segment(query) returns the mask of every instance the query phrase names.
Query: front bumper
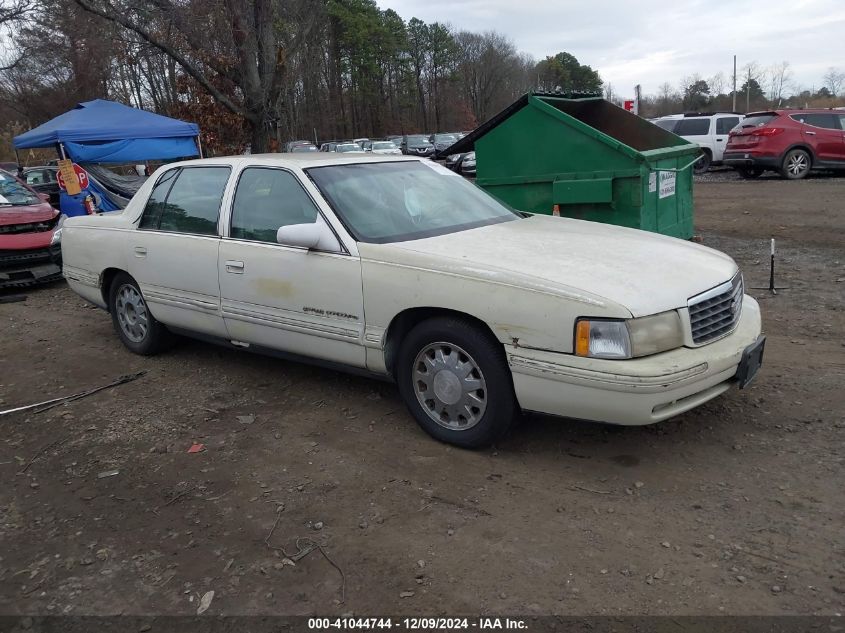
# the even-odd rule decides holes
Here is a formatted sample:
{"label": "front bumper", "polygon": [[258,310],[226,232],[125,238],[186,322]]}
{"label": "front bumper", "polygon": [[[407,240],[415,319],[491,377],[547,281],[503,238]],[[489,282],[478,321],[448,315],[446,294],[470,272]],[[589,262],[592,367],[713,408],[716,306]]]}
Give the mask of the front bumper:
{"label": "front bumper", "polygon": [[62,278],[61,263],[61,248],[59,244],[51,247],[32,249],[24,249],[0,250],[0,288],[15,287],[22,287],[39,283],[45,283]]}
{"label": "front bumper", "polygon": [[779,169],[781,162],[780,157],[764,156],[760,156],[750,152],[741,152],[743,151],[729,152],[726,151],[723,157],[722,164],[734,167],[756,167],[766,169]]}
{"label": "front bumper", "polygon": [[522,409],[554,415],[625,425],[643,425],[658,422],[692,409],[727,391],[736,383],[736,374],[745,349],[759,338],[761,331],[761,319],[758,303],[747,294],[743,300],[742,316],[735,330],[729,335],[710,344],[695,348],[682,348],[643,358],[620,361],[581,358],[573,355],[518,348],[507,353],[517,398]]}

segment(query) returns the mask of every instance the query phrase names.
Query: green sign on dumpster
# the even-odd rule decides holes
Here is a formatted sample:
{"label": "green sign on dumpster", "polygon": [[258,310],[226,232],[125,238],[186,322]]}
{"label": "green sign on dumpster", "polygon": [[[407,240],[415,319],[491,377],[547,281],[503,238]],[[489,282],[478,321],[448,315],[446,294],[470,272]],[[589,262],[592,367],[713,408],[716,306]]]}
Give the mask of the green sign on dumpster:
{"label": "green sign on dumpster", "polygon": [[447,152],[453,153],[475,149],[477,162],[477,184],[515,209],[537,213],[552,214],[637,228],[686,239],[693,236],[692,165],[701,153],[699,147],[599,97],[572,98],[557,95],[528,93],[453,146]]}

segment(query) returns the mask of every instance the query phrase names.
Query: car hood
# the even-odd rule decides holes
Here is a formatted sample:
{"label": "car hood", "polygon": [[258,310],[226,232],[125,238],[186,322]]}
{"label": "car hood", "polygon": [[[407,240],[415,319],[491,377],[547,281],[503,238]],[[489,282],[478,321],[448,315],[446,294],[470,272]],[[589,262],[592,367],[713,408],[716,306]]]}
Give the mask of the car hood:
{"label": "car hood", "polygon": [[0,226],[5,226],[19,224],[24,224],[49,220],[56,216],[58,212],[46,202],[32,205],[8,206],[0,206]]}
{"label": "car hood", "polygon": [[649,232],[587,221],[536,215],[523,219],[429,238],[384,245],[391,248],[380,249],[379,258],[401,264],[413,253],[425,260],[428,267],[466,275],[479,276],[479,269],[499,280],[518,284],[529,277],[563,296],[592,295],[623,306],[636,318],[686,306],[689,298],[731,279],[738,269],[735,262],[723,253],[694,243]]}

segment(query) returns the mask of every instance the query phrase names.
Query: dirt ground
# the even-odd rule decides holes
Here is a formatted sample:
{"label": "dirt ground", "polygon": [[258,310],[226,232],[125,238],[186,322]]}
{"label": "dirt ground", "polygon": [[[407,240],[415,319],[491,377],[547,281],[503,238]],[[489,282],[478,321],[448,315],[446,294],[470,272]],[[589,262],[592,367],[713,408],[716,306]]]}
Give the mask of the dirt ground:
{"label": "dirt ground", "polygon": [[[119,344],[106,313],[89,307],[61,283],[28,291],[28,301],[0,306],[0,408],[23,405],[109,383],[120,375],[145,370],[140,379],[42,413],[0,416],[0,614],[195,614],[201,595],[215,591],[209,614],[837,614],[845,611],[845,456],[845,178],[740,182],[726,175],[696,184],[697,230],[705,242],[737,258],[749,287],[767,285],[769,237],[778,239],[780,294],[750,290],[761,302],[768,341],[763,371],[748,391],[735,391],[674,420],[644,428],[621,428],[535,416],[527,419],[497,448],[473,453],[438,444],[424,435],[405,411],[393,385],[189,341],[157,358],[134,357]],[[204,452],[187,453],[194,441],[205,445]],[[322,546],[299,558],[313,543]]]}

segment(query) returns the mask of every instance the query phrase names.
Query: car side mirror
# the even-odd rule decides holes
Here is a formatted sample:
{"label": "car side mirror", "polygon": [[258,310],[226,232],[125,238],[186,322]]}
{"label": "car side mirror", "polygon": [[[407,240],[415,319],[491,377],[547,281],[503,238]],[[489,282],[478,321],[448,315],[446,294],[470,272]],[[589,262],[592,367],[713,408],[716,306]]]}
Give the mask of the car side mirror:
{"label": "car side mirror", "polygon": [[317,221],[313,223],[288,225],[279,228],[277,232],[277,242],[282,245],[330,252],[338,252],[342,250],[340,244],[332,231],[319,216]]}
{"label": "car side mirror", "polygon": [[44,192],[40,192],[36,194],[40,200],[44,202],[49,202],[50,198],[49,194],[43,193]]}

